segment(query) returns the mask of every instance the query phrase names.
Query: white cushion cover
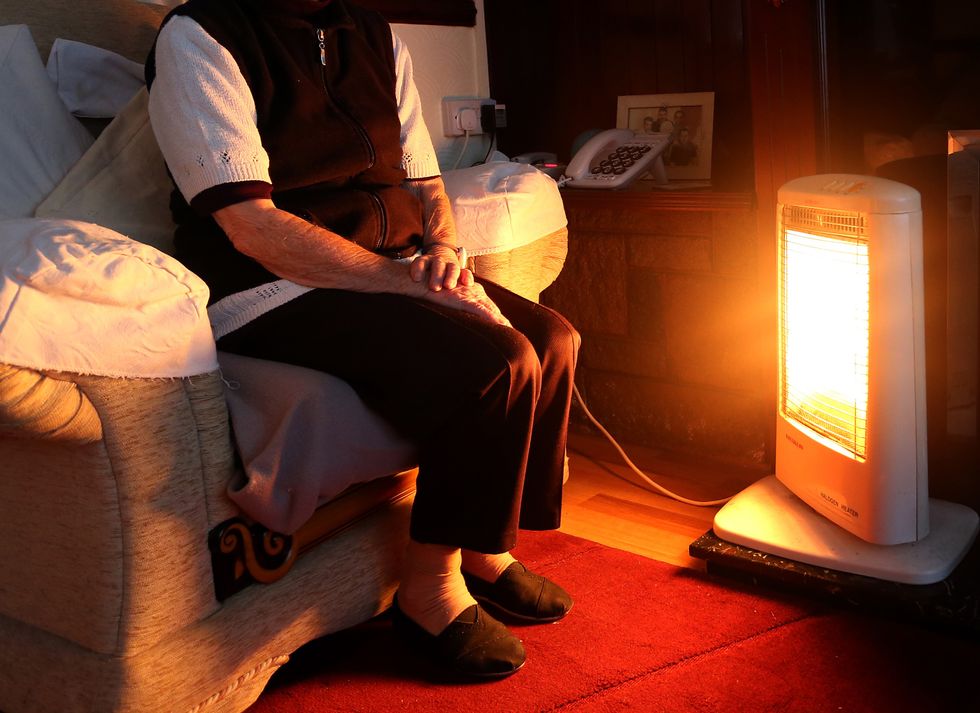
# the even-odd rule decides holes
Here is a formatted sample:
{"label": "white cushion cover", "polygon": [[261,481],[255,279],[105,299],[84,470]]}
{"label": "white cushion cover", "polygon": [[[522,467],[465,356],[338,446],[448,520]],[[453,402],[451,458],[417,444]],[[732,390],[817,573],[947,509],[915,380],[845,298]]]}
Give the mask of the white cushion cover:
{"label": "white cushion cover", "polygon": [[92,136],[66,109],[46,73],[29,30],[26,25],[8,25],[0,27],[0,144],[0,218],[28,217],[93,141]]}
{"label": "white cushion cover", "polygon": [[0,362],[41,370],[57,370],[114,377],[180,377],[209,372],[217,367],[216,351],[206,312],[208,289],[204,282],[168,255],[97,225],[76,221],[41,219],[0,220]]}
{"label": "white cushion cover", "polygon": [[445,172],[442,177],[452,205],[458,233],[458,244],[466,248],[469,254],[475,256],[506,251],[529,244],[566,226],[567,220],[557,183],[551,178],[537,169],[526,164],[500,161]]}
{"label": "white cushion cover", "polygon": [[66,108],[75,116],[107,118],[116,116],[130,100],[136,92],[145,86],[143,64],[132,61],[112,51],[75,41],[59,38],[54,41],[47,63],[46,70]]}

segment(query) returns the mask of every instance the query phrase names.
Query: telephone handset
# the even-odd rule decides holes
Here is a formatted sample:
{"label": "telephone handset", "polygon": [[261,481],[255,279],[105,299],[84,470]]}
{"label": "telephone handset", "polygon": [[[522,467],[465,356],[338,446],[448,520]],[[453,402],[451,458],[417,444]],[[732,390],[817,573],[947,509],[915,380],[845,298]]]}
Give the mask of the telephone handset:
{"label": "telephone handset", "polygon": [[652,172],[657,183],[663,184],[667,183],[662,154],[670,142],[670,133],[637,133],[629,129],[611,129],[603,131],[589,139],[575,155],[565,170],[568,186],[584,188],[621,188],[648,172]]}
{"label": "telephone handset", "polygon": [[557,164],[557,156],[555,153],[540,151],[542,152],[531,152],[518,155],[511,158],[512,162],[522,163],[534,165]]}

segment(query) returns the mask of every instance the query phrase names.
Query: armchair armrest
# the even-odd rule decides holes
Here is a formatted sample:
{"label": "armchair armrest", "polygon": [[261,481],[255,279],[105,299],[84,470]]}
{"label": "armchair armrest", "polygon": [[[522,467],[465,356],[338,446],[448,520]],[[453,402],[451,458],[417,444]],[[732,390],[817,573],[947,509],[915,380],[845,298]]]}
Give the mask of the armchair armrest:
{"label": "armchair armrest", "polygon": [[[222,383],[217,372],[179,379],[121,379],[87,375],[49,374],[3,366],[0,401],[20,407],[0,409],[0,533],[0,615],[40,628],[102,654],[128,654],[143,650],[173,631],[198,621],[216,610],[207,540],[209,529],[207,483],[227,483],[233,471],[233,457]],[[54,413],[79,415],[55,418],[42,413],[36,403],[28,410],[32,392]],[[15,419],[28,426],[14,437],[11,426]],[[35,390],[23,387],[33,380]]]}
{"label": "armchair armrest", "polygon": [[0,364],[0,437],[37,438],[80,445],[99,441],[103,438],[101,422],[91,402],[73,382],[56,379],[34,370],[4,364]]}

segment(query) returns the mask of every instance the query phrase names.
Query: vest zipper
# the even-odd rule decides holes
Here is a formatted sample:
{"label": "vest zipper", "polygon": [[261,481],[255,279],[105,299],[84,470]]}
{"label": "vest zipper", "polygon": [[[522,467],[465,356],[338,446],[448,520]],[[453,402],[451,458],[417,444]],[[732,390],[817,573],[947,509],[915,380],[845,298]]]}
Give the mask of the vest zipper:
{"label": "vest zipper", "polygon": [[326,66],[326,49],[323,29],[317,28],[316,33],[319,51],[319,55],[321,66]]}
{"label": "vest zipper", "polygon": [[317,28],[316,33],[321,69],[321,82],[326,93],[330,100],[338,109],[344,119],[356,132],[367,150],[369,157],[369,168],[374,166],[376,159],[376,154],[372,143],[365,130],[354,118],[336,99],[327,81],[325,69],[327,65],[326,55],[325,35],[323,29]]}
{"label": "vest zipper", "polygon": [[[327,65],[326,54],[325,34],[322,28],[316,28],[315,32],[319,53],[319,58],[321,66],[321,82],[328,97],[337,108],[344,119],[355,131],[361,140],[369,155],[369,167],[373,167],[376,161],[376,153],[368,135],[360,124],[335,98],[327,81],[325,69]],[[365,190],[373,200],[378,209],[380,217],[380,227],[377,248],[381,248],[385,241],[387,230],[387,217],[384,204],[373,191]]]}

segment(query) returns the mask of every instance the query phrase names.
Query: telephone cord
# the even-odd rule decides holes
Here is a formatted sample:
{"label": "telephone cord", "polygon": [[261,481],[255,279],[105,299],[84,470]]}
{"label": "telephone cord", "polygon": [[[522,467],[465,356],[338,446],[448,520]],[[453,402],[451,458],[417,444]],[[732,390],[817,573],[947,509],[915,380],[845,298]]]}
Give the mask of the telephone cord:
{"label": "telephone cord", "polygon": [[593,415],[588,408],[577,386],[573,382],[573,392],[589,421],[601,432],[617,451],[627,466],[646,483],[659,493],[685,504],[701,507],[709,507],[723,505],[729,501],[732,496],[716,500],[706,501],[699,501],[686,498],[675,493],[660,485],[654,481],[636,466],[616,440]]}

